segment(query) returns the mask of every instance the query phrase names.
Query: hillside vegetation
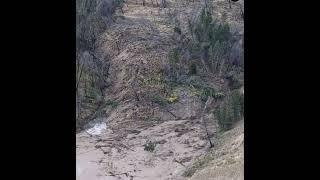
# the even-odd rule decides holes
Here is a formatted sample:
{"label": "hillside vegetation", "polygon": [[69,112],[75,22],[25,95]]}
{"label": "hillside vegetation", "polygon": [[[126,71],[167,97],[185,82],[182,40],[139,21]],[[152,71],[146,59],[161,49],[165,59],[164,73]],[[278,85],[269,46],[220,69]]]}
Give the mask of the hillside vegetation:
{"label": "hillside vegetation", "polygon": [[[216,176],[203,179],[219,179],[230,175],[233,170],[231,164],[236,164],[233,178],[242,179],[243,163],[242,149],[243,143],[244,94],[243,27],[243,0],[233,3],[226,0],[83,0],[77,0],[77,131],[77,162],[77,166],[87,169],[86,174],[79,175],[78,179],[98,179],[97,174],[101,174],[106,179],[185,179],[189,178],[200,179],[207,176],[200,174],[207,168],[212,167],[209,173]],[[100,135],[88,135],[87,129],[101,122],[106,123],[106,130]],[[87,166],[89,160],[99,162],[95,165]],[[92,147],[92,151],[85,153]],[[224,173],[219,171],[229,171]]]}

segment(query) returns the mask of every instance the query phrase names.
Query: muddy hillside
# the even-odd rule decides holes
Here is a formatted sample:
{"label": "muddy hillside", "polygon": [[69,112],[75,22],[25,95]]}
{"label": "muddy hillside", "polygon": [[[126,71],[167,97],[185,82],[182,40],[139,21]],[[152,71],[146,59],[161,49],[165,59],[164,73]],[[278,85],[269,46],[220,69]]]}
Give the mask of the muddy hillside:
{"label": "muddy hillside", "polygon": [[93,180],[97,179],[114,180],[118,179],[131,180],[171,180],[243,179],[243,99],[244,95],[243,74],[244,70],[243,59],[243,1],[234,2],[225,0],[116,0],[77,0],[77,132],[76,136],[77,148],[76,162],[77,166],[77,180]]}

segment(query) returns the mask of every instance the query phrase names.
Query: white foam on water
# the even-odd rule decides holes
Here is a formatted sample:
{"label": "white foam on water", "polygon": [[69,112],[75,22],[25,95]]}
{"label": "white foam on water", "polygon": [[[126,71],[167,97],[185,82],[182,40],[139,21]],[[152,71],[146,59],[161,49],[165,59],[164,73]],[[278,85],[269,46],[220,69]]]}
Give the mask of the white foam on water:
{"label": "white foam on water", "polygon": [[87,130],[86,131],[86,132],[92,135],[99,135],[104,131],[105,131],[107,127],[105,122],[100,122],[102,123],[98,123],[94,125],[95,126],[91,128]]}

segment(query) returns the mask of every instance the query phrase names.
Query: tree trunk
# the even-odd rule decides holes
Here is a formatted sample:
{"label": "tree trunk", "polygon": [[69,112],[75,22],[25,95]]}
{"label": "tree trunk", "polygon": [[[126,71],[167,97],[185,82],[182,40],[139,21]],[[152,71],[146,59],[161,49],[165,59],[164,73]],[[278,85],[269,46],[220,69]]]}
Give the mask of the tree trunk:
{"label": "tree trunk", "polygon": [[244,14],[241,4],[240,5],[240,9],[242,18],[244,19]]}
{"label": "tree trunk", "polygon": [[[76,90],[78,91],[79,85],[81,78],[84,64],[84,62],[81,66],[80,71],[80,75],[79,73],[76,86]],[[79,61],[79,63],[80,63],[80,62]]]}
{"label": "tree trunk", "polygon": [[205,131],[206,131],[206,135],[210,144],[210,148],[214,147],[214,145],[211,141],[209,133],[207,128],[207,124],[204,117],[206,110],[208,105],[211,104],[212,100],[212,98],[213,97],[209,96],[205,104],[202,114],[201,119],[204,125]]}
{"label": "tree trunk", "polygon": [[202,59],[202,63],[204,67],[207,72],[208,73],[212,73],[211,68],[208,66],[210,66],[208,62],[209,60],[209,47],[205,45],[204,44],[202,52],[202,56],[201,61]]}

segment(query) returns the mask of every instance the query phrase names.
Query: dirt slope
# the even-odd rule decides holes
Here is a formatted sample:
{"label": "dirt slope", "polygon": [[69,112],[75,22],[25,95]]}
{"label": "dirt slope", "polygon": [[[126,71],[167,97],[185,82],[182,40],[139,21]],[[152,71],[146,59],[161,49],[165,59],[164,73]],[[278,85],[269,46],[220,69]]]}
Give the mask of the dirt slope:
{"label": "dirt slope", "polygon": [[[82,180],[108,179],[106,180],[121,179],[149,180],[186,179],[182,175],[188,166],[198,157],[207,153],[209,146],[202,123],[200,120],[203,103],[192,95],[192,90],[180,86],[174,90],[180,102],[171,104],[165,110],[150,101],[154,96],[162,93],[165,88],[161,83],[148,84],[146,80],[160,78],[161,71],[168,63],[168,54],[174,44],[172,14],[176,12],[182,28],[186,28],[186,18],[200,7],[200,2],[188,3],[181,1],[169,1],[169,8],[161,9],[152,6],[151,1],[147,1],[147,5],[138,4],[133,0],[128,0],[125,4],[124,12],[108,30],[101,37],[98,42],[99,46],[97,53],[100,57],[111,56],[110,79],[112,86],[106,90],[106,100],[116,102],[117,106],[112,109],[106,109],[103,117],[99,121],[106,122],[108,128],[99,135],[92,136],[85,132],[76,134],[77,152],[77,179]],[[219,17],[226,11],[228,21],[236,23],[235,29],[240,27],[237,18],[229,15],[231,10],[227,11],[228,5],[226,1],[213,1],[217,5],[215,13]],[[155,150],[151,152],[144,150],[144,145],[149,140],[156,143]],[[226,159],[220,154],[227,151],[216,151],[221,160],[216,159],[213,163],[219,164]],[[210,125],[211,133],[215,134],[219,129],[213,120]],[[232,140],[227,140],[229,135],[225,135],[225,145],[216,145],[222,149],[228,147]],[[219,171],[230,171],[217,168],[208,171],[216,174],[218,178]],[[202,178],[201,174],[195,174],[193,179]],[[231,139],[242,135],[230,135]],[[217,142],[214,136],[212,141]]]}
{"label": "dirt slope", "polygon": [[211,152],[214,158],[212,161],[207,164],[205,168],[195,173],[189,180],[244,180],[244,145],[243,147],[244,139],[244,124],[242,120],[235,128],[225,133],[220,137],[219,137],[217,145],[215,149]]}

